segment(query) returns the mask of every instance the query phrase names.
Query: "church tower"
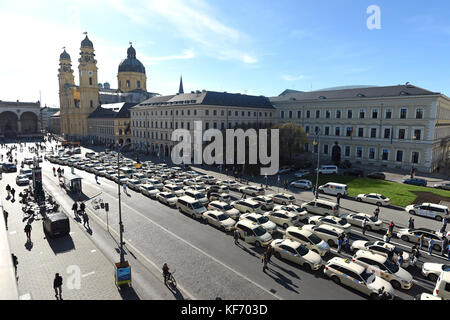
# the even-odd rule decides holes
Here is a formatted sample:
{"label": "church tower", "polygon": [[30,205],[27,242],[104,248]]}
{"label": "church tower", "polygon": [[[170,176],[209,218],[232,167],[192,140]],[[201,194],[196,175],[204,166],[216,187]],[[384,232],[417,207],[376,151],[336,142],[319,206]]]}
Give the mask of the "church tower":
{"label": "church tower", "polygon": [[61,125],[61,131],[63,134],[70,135],[69,119],[71,118],[71,113],[74,107],[75,103],[74,97],[74,93],[76,89],[74,81],[74,77],[71,62],[71,58],[69,54],[64,50],[60,56],[60,60],[58,72],[59,86],[59,90]]}
{"label": "church tower", "polygon": [[124,92],[128,92],[134,90],[140,90],[147,91],[146,84],[146,79],[145,68],[141,62],[136,58],[136,51],[130,42],[130,46],[127,51],[127,58],[122,61],[119,66],[118,71],[118,89]]}
{"label": "church tower", "polygon": [[88,133],[87,118],[99,105],[99,92],[97,76],[97,69],[93,45],[86,34],[85,38],[81,43],[79,63],[79,77],[80,81],[79,85],[80,97],[80,104],[75,118],[74,127],[75,135],[82,137],[86,137]]}

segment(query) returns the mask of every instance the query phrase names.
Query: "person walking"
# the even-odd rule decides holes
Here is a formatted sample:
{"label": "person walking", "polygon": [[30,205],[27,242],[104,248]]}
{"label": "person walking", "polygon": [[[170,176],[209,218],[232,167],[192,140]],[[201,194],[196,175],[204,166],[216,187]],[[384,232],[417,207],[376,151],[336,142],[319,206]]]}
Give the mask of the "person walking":
{"label": "person walking", "polygon": [[239,232],[236,230],[234,230],[234,235],[233,233],[234,241],[235,245],[238,245],[239,243]]}
{"label": "person walking", "polygon": [[408,229],[413,229],[413,219],[411,216],[408,221]]}
{"label": "person walking", "polygon": [[5,222],[6,230],[8,230],[8,215],[9,215],[7,211],[5,210],[3,210],[3,213]]}
{"label": "person walking", "polygon": [[443,222],[443,228],[442,226],[443,232],[441,233],[444,233],[446,229],[447,223],[447,217],[443,217],[442,224]]}
{"label": "person walking", "polygon": [[340,200],[342,196],[340,195],[342,194],[337,194],[336,199],[337,201],[337,205],[340,206]]}
{"label": "person walking", "polygon": [[393,232],[394,226],[395,226],[393,221],[392,220],[389,224],[389,233],[392,233]]}
{"label": "person walking", "polygon": [[31,233],[32,227],[30,223],[27,223],[24,229],[24,231],[27,237],[27,242],[31,242]]}
{"label": "person walking", "polygon": [[443,236],[442,242],[443,240],[441,254],[443,257],[444,255],[448,245],[448,240],[446,236]]}
{"label": "person walking", "polygon": [[15,189],[13,188],[11,189],[12,201],[15,201]]}
{"label": "person walking", "polygon": [[90,229],[89,222],[89,217],[86,212],[83,212],[83,225],[85,228],[87,223],[87,228]]}
{"label": "person walking", "polygon": [[127,193],[127,188],[126,183],[123,183],[122,187],[123,185],[123,190],[126,195]]}
{"label": "person walking", "polygon": [[402,254],[399,254],[398,257],[397,262],[399,267],[402,267],[403,262],[404,262]]}
{"label": "person walking", "polygon": [[53,167],[53,175],[55,176],[56,175],[55,171],[56,171],[55,167]]}
{"label": "person walking", "polygon": [[380,211],[379,207],[378,207],[374,210],[374,214],[373,214],[376,219],[378,220],[379,215]]}
{"label": "person walking", "polygon": [[349,237],[347,233],[346,232],[344,238],[343,242],[343,246],[344,250],[346,253],[350,253],[350,250]]}
{"label": "person walking", "polygon": [[272,262],[271,261],[271,257],[273,252],[273,249],[271,245],[269,244],[266,250],[266,254],[268,263]]}
{"label": "person walking", "polygon": [[340,236],[337,239],[337,253],[340,253],[341,252],[342,244],[342,235],[338,235]]}
{"label": "person walking", "polygon": [[419,239],[419,248],[421,251],[423,246],[424,240],[424,235],[422,234],[420,235],[418,241]]}
{"label": "person walking", "polygon": [[95,180],[98,185],[98,176],[99,175],[95,174]]}
{"label": "person walking", "polygon": [[383,239],[383,240],[385,243],[389,243],[390,241],[390,235],[389,231],[387,231],[384,236]]}
{"label": "person walking", "polygon": [[63,300],[62,297],[62,290],[63,278],[58,274],[60,273],[56,273],[55,276],[53,283],[53,287],[55,291],[55,296],[57,300]]}
{"label": "person walking", "polygon": [[80,207],[81,212],[84,213],[85,211],[85,203],[83,202],[81,202]]}
{"label": "person walking", "polygon": [[362,221],[362,233],[364,236],[367,229],[367,223],[365,219]]}
{"label": "person walking", "polygon": [[74,211],[74,215],[77,219],[78,217],[78,205],[76,201],[73,203],[72,210]]}
{"label": "person walking", "polygon": [[16,255],[12,253],[12,255],[11,253],[13,263],[15,270],[15,274],[17,278],[17,273],[18,259]]}
{"label": "person walking", "polygon": [[7,198],[11,197],[10,196],[11,190],[11,186],[8,184],[7,183],[6,190],[8,195]]}
{"label": "person walking", "polygon": [[264,273],[267,268],[267,261],[268,263],[266,253],[264,253],[262,257],[263,269],[263,271]]}
{"label": "person walking", "polygon": [[432,238],[430,238],[428,249],[428,255],[431,255],[432,253],[433,248],[434,244],[434,239]]}

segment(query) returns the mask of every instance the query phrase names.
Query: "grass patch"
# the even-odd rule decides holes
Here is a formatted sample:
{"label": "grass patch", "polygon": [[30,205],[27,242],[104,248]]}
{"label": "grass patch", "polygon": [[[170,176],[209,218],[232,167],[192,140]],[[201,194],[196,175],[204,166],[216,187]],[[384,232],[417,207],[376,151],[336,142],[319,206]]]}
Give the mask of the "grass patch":
{"label": "grass patch", "polygon": [[[390,198],[393,205],[404,207],[414,202],[417,196],[413,191],[429,192],[440,196],[450,198],[450,191],[446,190],[417,186],[382,180],[349,176],[335,175],[319,175],[319,186],[329,182],[333,182],[347,184],[350,197],[362,193],[378,193]],[[301,179],[307,179],[313,182],[315,186],[316,175],[309,175]]]}

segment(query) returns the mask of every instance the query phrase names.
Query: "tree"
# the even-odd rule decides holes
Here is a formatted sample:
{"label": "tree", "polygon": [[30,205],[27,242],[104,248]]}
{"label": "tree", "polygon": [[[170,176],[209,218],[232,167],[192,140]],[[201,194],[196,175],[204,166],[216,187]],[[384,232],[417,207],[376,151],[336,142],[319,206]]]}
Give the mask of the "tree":
{"label": "tree", "polygon": [[279,146],[281,155],[289,155],[289,160],[292,164],[293,155],[302,152],[304,144],[308,142],[306,134],[302,127],[297,124],[293,123],[285,123],[280,126],[275,126],[274,129],[279,129],[279,134],[280,144]]}

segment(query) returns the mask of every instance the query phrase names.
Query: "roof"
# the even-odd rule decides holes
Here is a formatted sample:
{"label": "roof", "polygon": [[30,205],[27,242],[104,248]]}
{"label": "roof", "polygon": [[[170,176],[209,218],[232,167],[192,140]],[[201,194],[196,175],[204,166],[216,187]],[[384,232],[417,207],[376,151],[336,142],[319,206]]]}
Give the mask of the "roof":
{"label": "roof", "polygon": [[82,48],[84,47],[93,48],[93,44],[89,39],[87,35],[86,35],[85,39],[81,42],[81,46]]}
{"label": "roof", "polygon": [[274,107],[266,96],[255,96],[236,93],[219,92],[203,90],[189,93],[155,97],[151,98],[140,103],[139,106],[161,106],[184,105],[205,105],[222,106],[239,107],[262,108],[267,108],[274,109]]}
{"label": "roof", "polygon": [[412,96],[417,96],[440,95],[440,93],[427,90],[410,84],[404,85],[356,88],[332,90],[325,90],[304,92],[292,90],[286,90],[276,97],[271,97],[270,101],[303,100],[315,100],[338,99],[345,99],[352,98],[357,99],[387,97]]}
{"label": "roof", "polygon": [[88,116],[89,119],[98,118],[130,118],[130,108],[136,105],[136,103],[121,102],[119,103],[103,104],[98,107]]}
{"label": "roof", "polygon": [[136,58],[136,51],[131,44],[127,51],[127,58],[121,61],[118,68],[118,72],[136,72],[145,74],[145,68],[141,62]]}
{"label": "roof", "polygon": [[61,60],[71,60],[71,58],[69,54],[67,53],[65,49],[64,50],[62,54],[61,52],[60,59]]}
{"label": "roof", "polygon": [[356,273],[360,274],[365,271],[365,267],[364,267],[359,264],[355,262],[351,261],[351,259],[338,257],[335,257],[333,258],[327,262],[327,265],[330,264],[334,263],[346,267],[346,268],[356,272]]}

